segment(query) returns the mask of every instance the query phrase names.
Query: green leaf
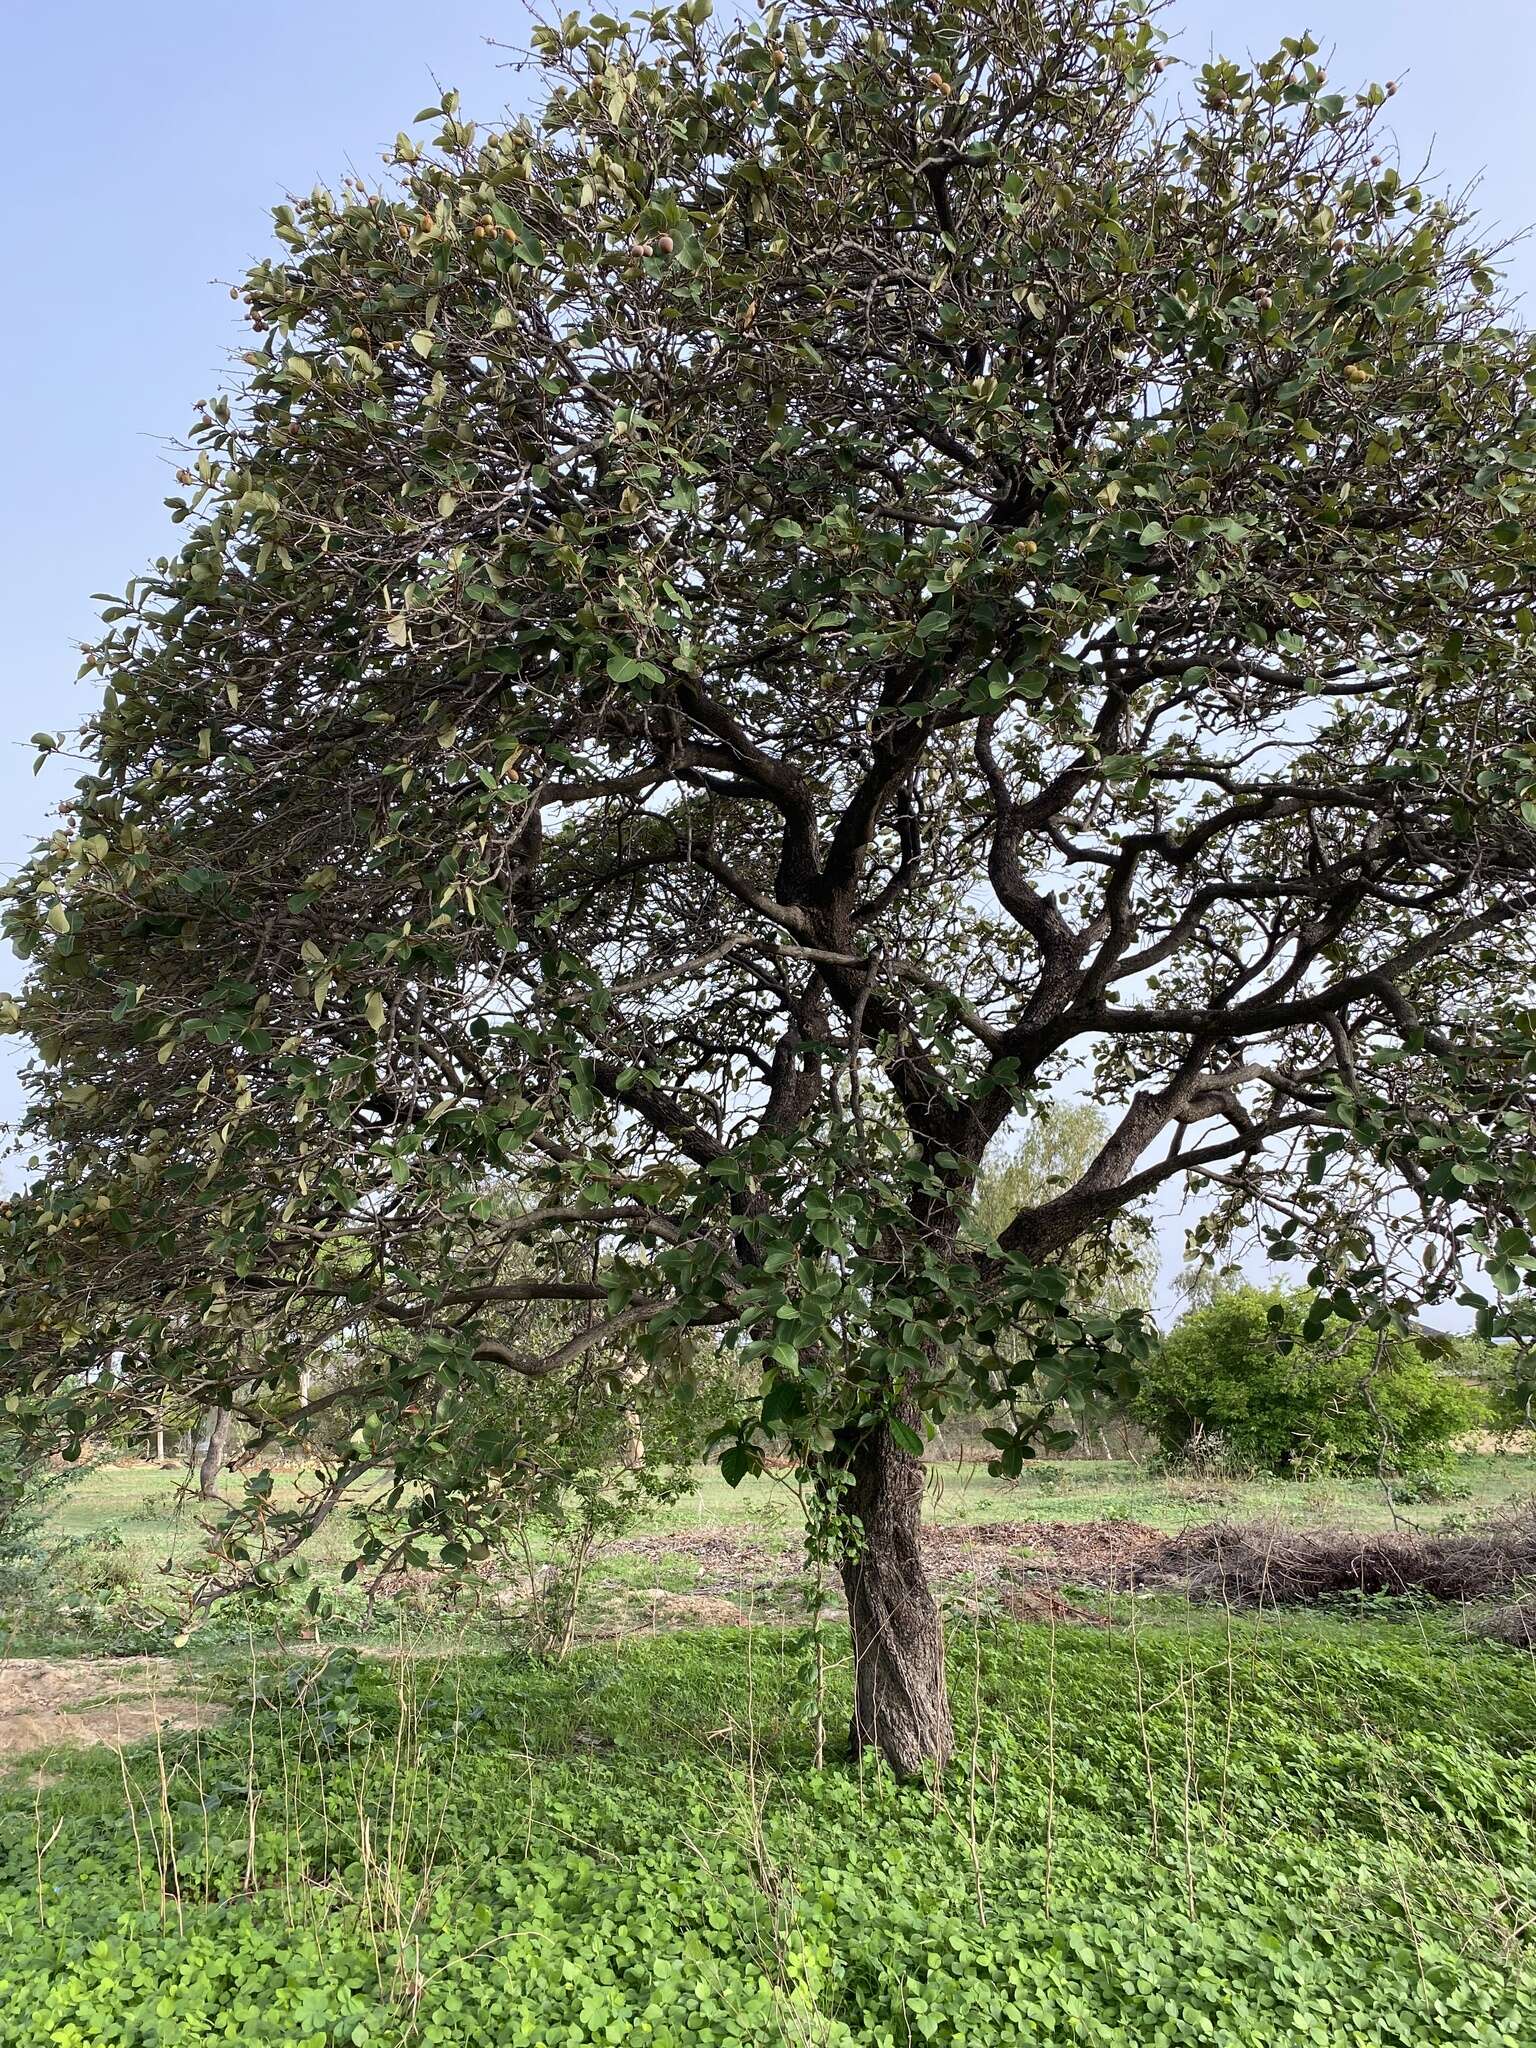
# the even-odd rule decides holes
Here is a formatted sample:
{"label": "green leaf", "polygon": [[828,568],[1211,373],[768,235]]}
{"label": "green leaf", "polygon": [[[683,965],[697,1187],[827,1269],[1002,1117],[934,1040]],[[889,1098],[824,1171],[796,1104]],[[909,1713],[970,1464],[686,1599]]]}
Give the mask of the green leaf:
{"label": "green leaf", "polygon": [[764,1428],[772,1428],[804,1412],[805,1402],[802,1389],[792,1380],[781,1380],[775,1382],[763,1399],[760,1413]]}

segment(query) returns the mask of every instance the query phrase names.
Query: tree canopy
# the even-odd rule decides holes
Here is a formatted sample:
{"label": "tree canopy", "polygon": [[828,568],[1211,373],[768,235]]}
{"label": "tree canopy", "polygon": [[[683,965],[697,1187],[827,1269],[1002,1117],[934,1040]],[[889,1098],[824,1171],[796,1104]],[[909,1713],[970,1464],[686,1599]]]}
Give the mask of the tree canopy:
{"label": "tree canopy", "polygon": [[[70,1435],[175,1383],[274,1428],[293,1416],[304,1358],[364,1326],[386,1361],[357,1394],[360,1455],[428,1488],[456,1403],[505,1370],[542,1375],[702,1329],[761,1369],[726,1469],[784,1438],[864,1528],[849,1590],[856,1631],[924,1635],[910,1460],[958,1374],[991,1385],[999,1334],[1032,1316],[1032,1372],[1067,1387],[1123,1377],[1145,1346],[1135,1319],[1069,1313],[1062,1259],[1109,1218],[1175,1179],[1215,1192],[1214,1230],[1255,1219],[1310,1272],[1324,1313],[1385,1322],[1492,1274],[1484,1324],[1529,1314],[1536,772],[1531,683],[1536,356],[1462,210],[1405,178],[1379,134],[1388,87],[1338,91],[1308,41],[1169,77],[1153,12],[1135,0],[801,0],[717,27],[687,5],[536,30],[549,88],[540,117],[481,132],[449,94],[398,141],[377,189],[353,179],[276,209],[278,251],[246,280],[252,339],[234,388],[200,409],[172,508],[187,538],[108,610],[79,798],[12,889],[6,929],[32,966],[10,1020],[36,1043],[29,1130],[45,1164],[4,1214],[4,1319],[12,1406]],[[1021,1207],[981,1246],[962,1230],[986,1147],[1067,1079],[1090,1088],[1110,1126],[1075,1182]],[[523,1342],[516,1318],[557,1302],[566,1322],[553,1347]],[[939,1721],[907,1730],[906,1757],[943,1752]]]}

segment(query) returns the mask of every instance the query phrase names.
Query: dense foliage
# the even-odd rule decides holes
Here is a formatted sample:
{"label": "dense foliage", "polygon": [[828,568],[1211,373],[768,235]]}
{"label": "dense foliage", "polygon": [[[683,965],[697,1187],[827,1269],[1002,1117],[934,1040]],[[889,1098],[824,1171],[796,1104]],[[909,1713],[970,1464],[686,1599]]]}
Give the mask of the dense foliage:
{"label": "dense foliage", "polygon": [[[946,1750],[940,1639],[916,1544],[921,1434],[961,1391],[999,1400],[998,1462],[1016,1471],[1046,1404],[1008,1402],[1010,1373],[1053,1396],[1123,1382],[1145,1342],[1137,1319],[1070,1311],[1063,1258],[1164,1183],[1192,1176],[1217,1198],[1213,1229],[1257,1219],[1344,1309],[1382,1328],[1487,1268],[1485,1313],[1530,1314],[1536,817],[1530,645],[1536,632],[1536,346],[1501,315],[1495,266],[1461,211],[1404,178],[1380,132],[1385,88],[1340,93],[1299,38],[1258,64],[1199,67],[1171,112],[1145,0],[800,0],[712,30],[706,0],[627,20],[573,15],[533,38],[552,84],[541,118],[481,133],[446,94],[373,190],[354,179],[277,209],[278,251],[249,274],[247,376],[199,414],[175,506],[187,540],[108,609],[79,799],[12,888],[6,929],[32,969],[11,1018],[36,1044],[30,1124],[45,1170],[4,1215],[0,1362],[17,1410],[65,1440],[177,1389],[263,1429],[292,1419],[308,1359],[363,1332],[382,1368],[354,1390],[360,1473],[422,1490],[452,1540],[454,1414],[514,1372],[582,1374],[620,1339],[647,1355],[704,1329],[755,1368],[728,1469],[787,1445],[838,1513],[846,1583],[891,1756],[909,1766]],[[1086,1068],[1110,1128],[1077,1180],[967,1241],[976,1173],[994,1139]],[[555,1302],[566,1318],[550,1349],[506,1324]],[[252,1556],[292,1533],[258,1498]],[[1028,1319],[1028,1359],[999,1344]]]}
{"label": "dense foliage", "polygon": [[1536,1427],[1536,1346],[1511,1342],[1495,1343],[1473,1336],[1464,1335],[1439,1340],[1432,1348],[1455,1373],[1476,1389],[1486,1408],[1489,1428],[1508,1439],[1517,1440]]}
{"label": "dense foliage", "polygon": [[[432,1445],[430,1485],[405,1486],[380,1448],[376,1390],[401,1359],[364,1350],[334,1360],[312,1387],[309,1403],[267,1434],[264,1447],[282,1449],[301,1472],[315,1455],[346,1474],[346,1484],[325,1483],[307,1513],[286,1513],[276,1500],[260,1443],[241,1454],[258,1469],[249,1481],[258,1508],[273,1524],[255,1555],[257,1584],[271,1591],[281,1587],[304,1539],[331,1516],[343,1513],[357,1553],[345,1575],[374,1585],[401,1568],[474,1565],[523,1547],[535,1531],[543,1542],[560,1533],[583,1548],[628,1526],[653,1506],[686,1492],[709,1443],[733,1408],[736,1391],[715,1354],[674,1346],[671,1353],[640,1364],[623,1352],[595,1351],[583,1379],[573,1387],[546,1375],[509,1375],[490,1385],[472,1382],[419,1418],[416,1426]],[[200,1602],[248,1583],[253,1556],[245,1519],[236,1516],[209,1553],[213,1580],[199,1591]],[[340,1412],[355,1426],[341,1444],[310,1433]],[[523,1325],[547,1333],[561,1318],[550,1309],[527,1312]]]}
{"label": "dense foliage", "polygon": [[1467,1381],[1441,1368],[1407,1340],[1380,1335],[1334,1319],[1306,1334],[1313,1299],[1236,1287],[1185,1315],[1159,1346],[1142,1375],[1134,1411],[1170,1458],[1224,1460],[1241,1469],[1297,1476],[1337,1472],[1378,1472],[1385,1478],[1415,1475],[1445,1461],[1455,1440],[1486,1418],[1487,1406]]}
{"label": "dense foliage", "polygon": [[243,1704],[223,1732],[171,1745],[164,1801],[153,1751],[130,1760],[139,1852],[115,1758],[84,1758],[39,1793],[16,1780],[0,1798],[0,2039],[21,2048],[234,2039],[299,2048],[650,2043],[655,2048],[913,2048],[1008,2048],[1057,2039],[1103,2048],[1510,2048],[1536,2029],[1536,1985],[1520,1945],[1536,1896],[1536,1732],[1527,1658],[1419,1627],[1152,1623],[1136,1633],[989,1626],[951,1646],[954,1664],[976,1669],[976,1765],[956,1764],[929,1798],[866,1771],[812,1771],[793,1662],[765,1632],[697,1635],[584,1654],[560,1669],[349,1663],[260,1684],[254,1722]]}
{"label": "dense foliage", "polygon": [[4,1626],[8,1606],[42,1581],[56,1545],[48,1540],[48,1523],[60,1496],[78,1477],[74,1470],[51,1459],[13,1432],[0,1427],[0,1629]]}

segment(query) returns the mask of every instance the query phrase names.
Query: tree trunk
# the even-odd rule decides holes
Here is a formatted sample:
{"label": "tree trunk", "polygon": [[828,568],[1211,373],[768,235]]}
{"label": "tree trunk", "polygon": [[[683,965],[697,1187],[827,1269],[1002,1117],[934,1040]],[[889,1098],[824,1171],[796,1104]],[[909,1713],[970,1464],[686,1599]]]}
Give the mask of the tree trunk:
{"label": "tree trunk", "polygon": [[855,1704],[851,1736],[855,1756],[874,1749],[900,1777],[910,1777],[949,1760],[954,1738],[946,1687],[943,1629],[921,1558],[920,1529],[924,1476],[921,1460],[898,1448],[884,1423],[851,1439],[838,1459],[848,1482],[838,1498],[842,1512],[856,1522],[839,1567],[849,1608],[855,1671]]}
{"label": "tree trunk", "polygon": [[621,1434],[620,1460],[623,1467],[631,1471],[640,1471],[644,1465],[644,1438],[640,1412],[633,1397],[646,1380],[647,1369],[644,1365],[623,1367],[616,1375],[614,1384],[625,1398],[618,1412]]}
{"label": "tree trunk", "polygon": [[201,1499],[210,1500],[218,1499],[218,1481],[223,1467],[232,1420],[232,1410],[224,1407],[215,1407],[209,1411],[207,1422],[207,1435],[203,1445],[199,1474],[199,1488]]}
{"label": "tree trunk", "polygon": [[621,1463],[626,1470],[639,1471],[643,1469],[645,1460],[643,1429],[639,1412],[632,1404],[627,1404],[619,1411],[622,1434]]}

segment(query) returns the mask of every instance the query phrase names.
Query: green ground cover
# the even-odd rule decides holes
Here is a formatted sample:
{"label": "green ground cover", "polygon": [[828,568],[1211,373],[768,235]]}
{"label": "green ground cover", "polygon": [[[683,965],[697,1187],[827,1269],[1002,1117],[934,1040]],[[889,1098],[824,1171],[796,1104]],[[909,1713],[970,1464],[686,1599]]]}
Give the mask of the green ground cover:
{"label": "green ground cover", "polygon": [[[814,1769],[801,1638],[775,1629],[688,1632],[580,1652],[557,1670],[501,1658],[427,1657],[227,1666],[218,1681],[233,1709],[223,1726],[131,1753],[84,1753],[47,1784],[13,1771],[0,1792],[0,2042],[44,2048],[230,2040],[292,2044],[719,2044],[1089,2043],[1098,2048],[1524,2044],[1536,2037],[1536,1983],[1522,1952],[1536,1897],[1536,1701],[1526,1657],[1462,1638],[1441,1621],[1217,1620],[1186,1613],[1102,1630],[984,1623],[954,1636],[951,1678],[963,1729],[959,1759],[937,1787],[903,1786],[842,1761]],[[825,1721],[835,1731],[847,1711],[841,1637],[833,1631]]]}

